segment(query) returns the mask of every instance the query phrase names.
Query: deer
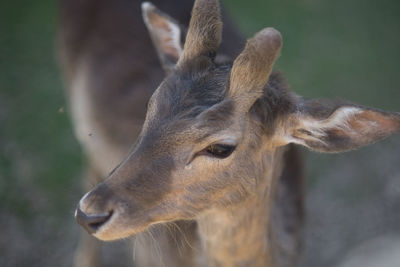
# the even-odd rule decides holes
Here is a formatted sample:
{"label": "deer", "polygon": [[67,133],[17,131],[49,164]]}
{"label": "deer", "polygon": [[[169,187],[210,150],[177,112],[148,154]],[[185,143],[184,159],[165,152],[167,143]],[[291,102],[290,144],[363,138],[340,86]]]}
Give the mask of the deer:
{"label": "deer", "polygon": [[[60,40],[60,57],[65,79],[69,88],[68,94],[77,138],[82,144],[89,162],[88,179],[97,184],[80,199],[75,212],[76,221],[91,235],[83,235],[74,266],[97,266],[98,243],[92,236],[104,242],[131,237],[143,237],[144,241],[135,243],[135,266],[253,266],[286,267],[296,266],[301,248],[301,232],[304,215],[303,208],[304,184],[300,146],[322,153],[337,153],[351,150],[373,143],[400,131],[400,113],[383,111],[343,101],[306,100],[292,92],[281,73],[273,71],[273,67],[280,54],[283,42],[280,32],[270,27],[261,30],[248,40],[240,52],[236,48],[243,43],[242,38],[228,19],[224,23],[226,31],[222,34],[221,8],[218,0],[195,0],[187,30],[178,21],[188,15],[188,1],[181,1],[175,19],[149,2],[141,3],[144,22],[151,38],[138,40],[146,30],[136,24],[131,32],[105,24],[104,18],[112,19],[113,26],[129,22],[131,16],[129,6],[137,3],[125,1],[86,1],[63,1]],[[159,254],[156,258],[151,252],[151,243],[143,235],[150,229],[157,229],[155,238],[159,244]],[[147,52],[151,39],[165,74],[160,83],[156,84],[162,75],[154,60],[154,54]],[[222,40],[227,33],[229,42]],[[169,7],[161,1],[159,6]]]}

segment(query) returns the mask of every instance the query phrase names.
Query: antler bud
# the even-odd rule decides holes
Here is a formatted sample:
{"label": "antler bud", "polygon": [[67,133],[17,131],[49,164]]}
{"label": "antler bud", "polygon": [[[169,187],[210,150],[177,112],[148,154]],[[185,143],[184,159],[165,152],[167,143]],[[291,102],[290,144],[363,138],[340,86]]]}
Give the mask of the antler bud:
{"label": "antler bud", "polygon": [[244,49],[234,62],[233,65],[230,78],[230,87],[227,96],[235,98],[243,96],[244,99],[241,101],[241,105],[251,106],[258,97],[260,97],[272,71],[273,66],[280,53],[282,45],[282,38],[280,32],[272,28],[265,28],[256,34],[253,38],[249,39]]}
{"label": "antler bud", "polygon": [[201,55],[214,57],[221,43],[222,27],[222,22],[221,20],[219,2],[216,0],[196,0],[193,7],[192,14],[182,56],[179,63],[189,60]]}

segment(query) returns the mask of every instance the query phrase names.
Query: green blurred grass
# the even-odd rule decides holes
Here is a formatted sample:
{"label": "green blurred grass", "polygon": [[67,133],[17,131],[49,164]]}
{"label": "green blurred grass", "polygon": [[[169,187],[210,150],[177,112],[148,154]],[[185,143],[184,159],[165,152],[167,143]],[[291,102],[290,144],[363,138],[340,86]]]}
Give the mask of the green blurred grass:
{"label": "green blurred grass", "polygon": [[398,75],[400,55],[400,2],[396,0],[369,1],[357,0],[341,0],[331,1],[309,0],[257,0],[251,1],[225,0],[236,20],[243,30],[250,35],[264,27],[271,26],[281,31],[284,41],[282,55],[277,64],[277,68],[284,71],[294,91],[306,97],[317,97],[344,98],[363,104],[391,110],[399,110],[400,102],[400,80]]}
{"label": "green blurred grass", "polygon": [[71,206],[70,202],[72,186],[78,177],[81,169],[81,155],[79,146],[73,137],[70,123],[66,113],[60,113],[59,109],[66,106],[60,76],[55,59],[55,50],[54,46],[56,17],[56,1],[26,1],[1,1],[0,6],[0,117],[0,171],[1,182],[0,191],[0,210],[5,210],[21,218],[31,217],[39,214],[50,215],[55,218],[65,213]]}
{"label": "green blurred grass", "polygon": [[[47,0],[37,1],[0,1],[0,192],[0,211],[4,210],[21,218],[30,218],[40,213],[56,218],[68,215],[74,204],[71,200],[79,194],[76,189],[82,166],[81,151],[73,136],[68,114],[58,112],[61,107],[67,111],[59,71],[56,64],[54,43],[57,11],[56,1]],[[244,32],[249,36],[266,26],[272,26],[280,30],[284,38],[284,47],[276,68],[284,71],[293,89],[305,97],[345,98],[358,103],[390,110],[400,110],[400,82],[398,71],[400,64],[400,16],[400,2],[396,0],[369,1],[355,0],[322,1],[312,0],[255,0],[251,1],[225,0],[224,2]],[[330,156],[313,164],[327,167]]]}

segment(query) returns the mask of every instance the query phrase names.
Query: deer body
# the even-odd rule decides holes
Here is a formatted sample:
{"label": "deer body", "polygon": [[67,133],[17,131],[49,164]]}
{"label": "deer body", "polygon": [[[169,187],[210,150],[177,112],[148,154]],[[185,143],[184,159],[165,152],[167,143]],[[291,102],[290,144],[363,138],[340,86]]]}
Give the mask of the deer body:
{"label": "deer body", "polygon": [[[276,267],[295,266],[299,252],[302,220],[302,166],[299,153],[293,143],[321,152],[341,152],[371,143],[397,131],[400,127],[400,116],[396,113],[389,113],[345,103],[332,104],[319,101],[305,101],[290,91],[280,74],[272,72],[272,67],[280,52],[282,39],[278,31],[269,27],[256,34],[236,58],[243,41],[229,21],[224,24],[224,35],[221,40],[222,24],[218,2],[214,0],[199,0],[195,2],[184,46],[181,45],[181,36],[185,30],[172,18],[148,3],[142,5],[144,20],[166,75],[161,83],[163,75],[144,26],[138,19],[139,3],[132,1],[64,1],[62,6],[61,55],[64,73],[69,87],[69,94],[76,134],[86,152],[94,181],[101,182],[81,199],[76,212],[77,221],[92,235],[104,241],[140,235],[150,227],[157,229],[156,239],[160,242],[160,257],[152,255],[148,240],[135,245],[138,266],[271,266]],[[182,23],[189,22],[190,1],[174,1],[175,6],[159,0],[160,7]],[[95,251],[92,256],[78,255],[76,266],[94,266]],[[233,63],[228,57],[236,57]]]}

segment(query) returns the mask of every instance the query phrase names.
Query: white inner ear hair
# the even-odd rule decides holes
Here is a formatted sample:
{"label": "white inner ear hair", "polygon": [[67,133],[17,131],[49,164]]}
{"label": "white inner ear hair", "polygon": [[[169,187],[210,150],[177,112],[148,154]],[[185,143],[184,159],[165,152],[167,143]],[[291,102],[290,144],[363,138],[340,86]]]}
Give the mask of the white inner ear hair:
{"label": "white inner ear hair", "polygon": [[303,129],[304,129],[311,133],[312,137],[318,138],[321,137],[326,136],[326,130],[337,128],[335,129],[342,129],[348,131],[353,131],[348,124],[349,120],[355,115],[363,112],[362,108],[352,107],[340,107],[332,114],[326,119],[321,120],[317,120],[313,118],[306,118],[302,120]]}
{"label": "white inner ear hair", "polygon": [[327,135],[327,130],[336,128],[345,130],[349,132],[354,130],[350,127],[348,123],[352,116],[363,112],[362,108],[352,107],[341,107],[331,114],[328,118],[319,120],[309,116],[305,118],[303,114],[299,113],[295,116],[299,119],[299,125],[293,129],[289,132],[285,133],[285,138],[288,143],[295,143],[300,144],[306,146],[305,139],[320,143],[327,144],[321,139]]}

